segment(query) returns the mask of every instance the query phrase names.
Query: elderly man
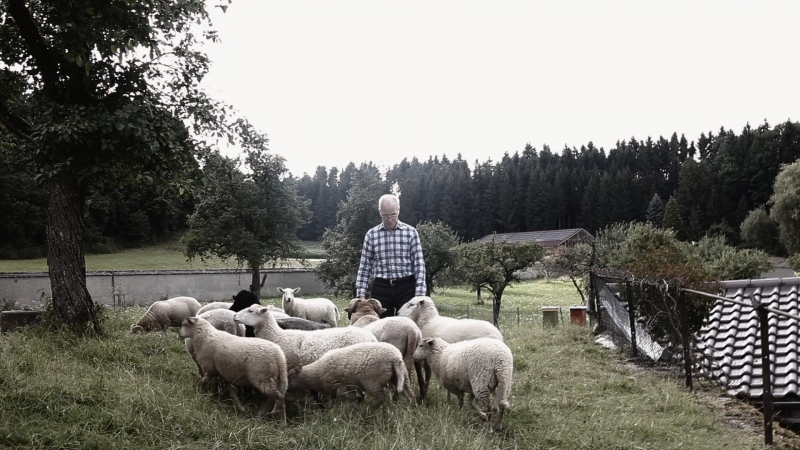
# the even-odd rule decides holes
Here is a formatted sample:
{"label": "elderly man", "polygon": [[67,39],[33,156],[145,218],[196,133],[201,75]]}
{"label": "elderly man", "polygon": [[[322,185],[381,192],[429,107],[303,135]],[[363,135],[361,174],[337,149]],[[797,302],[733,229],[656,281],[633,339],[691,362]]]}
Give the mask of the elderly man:
{"label": "elderly man", "polygon": [[382,221],[366,233],[362,250],[360,264],[356,280],[357,296],[363,300],[366,296],[370,274],[375,276],[370,296],[380,301],[386,311],[380,317],[394,316],[401,306],[415,296],[426,295],[425,269],[422,249],[417,229],[399,220],[400,203],[397,196],[388,194],[379,198],[378,207]]}

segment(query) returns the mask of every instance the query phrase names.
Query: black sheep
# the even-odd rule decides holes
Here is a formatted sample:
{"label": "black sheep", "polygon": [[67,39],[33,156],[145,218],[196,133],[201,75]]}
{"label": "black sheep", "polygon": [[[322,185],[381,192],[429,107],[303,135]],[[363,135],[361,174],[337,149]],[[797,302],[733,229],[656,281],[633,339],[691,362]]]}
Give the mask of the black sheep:
{"label": "black sheep", "polygon": [[[256,304],[260,305],[259,298],[251,292],[246,290],[242,290],[233,297],[233,304],[229,309],[235,312],[238,312],[247,308],[252,305]],[[255,337],[254,329],[250,326],[246,326],[246,337]]]}

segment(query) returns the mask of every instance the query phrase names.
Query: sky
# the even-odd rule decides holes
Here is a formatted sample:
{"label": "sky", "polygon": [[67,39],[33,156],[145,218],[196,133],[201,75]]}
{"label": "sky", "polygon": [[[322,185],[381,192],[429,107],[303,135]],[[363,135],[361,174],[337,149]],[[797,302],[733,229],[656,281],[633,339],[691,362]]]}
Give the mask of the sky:
{"label": "sky", "polygon": [[608,151],[617,141],[684,134],[689,142],[722,128],[740,133],[744,127],[800,120],[800,59],[797,45],[800,41],[800,2],[794,1],[468,1],[316,1],[234,0],[225,13],[215,8],[211,20],[222,42],[204,46],[213,64],[203,84],[210,95],[233,106],[270,139],[269,150],[283,157],[292,175],[313,174],[318,166],[343,168],[349,163],[370,162],[388,168],[405,159],[461,155],[468,163],[498,161],[506,153],[522,152],[526,144],[560,153],[565,146],[578,148],[590,142]]}

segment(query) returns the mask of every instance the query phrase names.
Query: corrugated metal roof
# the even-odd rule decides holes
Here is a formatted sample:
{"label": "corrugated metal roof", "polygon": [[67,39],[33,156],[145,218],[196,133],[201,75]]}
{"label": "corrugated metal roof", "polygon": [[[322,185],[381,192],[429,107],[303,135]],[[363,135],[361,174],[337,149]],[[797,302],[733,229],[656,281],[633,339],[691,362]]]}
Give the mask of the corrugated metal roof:
{"label": "corrugated metal roof", "polygon": [[546,247],[552,247],[557,246],[583,232],[589,239],[594,239],[588,232],[581,228],[575,228],[573,229],[550,230],[509,233],[497,233],[486,235],[478,240],[484,242],[492,240],[497,241],[505,241],[509,243],[530,242],[534,242]]}
{"label": "corrugated metal roof", "polygon": [[[761,399],[763,392],[761,361],[761,341],[758,314],[752,306],[745,306],[717,300],[704,326],[699,333],[699,347],[705,357],[705,361],[698,361],[701,370],[716,379],[727,389],[729,394],[753,400]],[[773,392],[773,398],[778,399],[798,395],[800,380],[798,341],[800,326],[797,320],[769,313],[769,338]],[[740,280],[723,282],[725,297],[749,303],[752,295],[760,294],[762,304],[797,316],[800,311],[800,300],[797,295],[800,288],[800,277],[753,280]]]}

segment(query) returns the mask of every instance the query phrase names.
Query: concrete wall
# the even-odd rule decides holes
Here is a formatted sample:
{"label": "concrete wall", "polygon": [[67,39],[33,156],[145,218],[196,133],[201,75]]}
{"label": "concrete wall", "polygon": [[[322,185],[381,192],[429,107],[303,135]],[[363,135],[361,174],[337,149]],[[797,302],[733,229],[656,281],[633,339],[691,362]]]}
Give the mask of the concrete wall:
{"label": "concrete wall", "polygon": [[[251,273],[235,269],[219,269],[213,270],[128,271],[87,272],[87,288],[95,301],[110,305],[124,301],[126,305],[141,304],[149,304],[154,301],[179,296],[191,296],[202,302],[210,300],[228,300],[239,291],[249,289]],[[47,273],[0,273],[0,301],[15,302],[17,306],[38,309],[44,306],[42,295],[51,296],[50,281]],[[308,269],[273,269],[261,271],[268,276],[262,290],[262,296],[278,296],[277,287],[302,287],[300,296],[308,296],[326,294],[324,284]]]}

